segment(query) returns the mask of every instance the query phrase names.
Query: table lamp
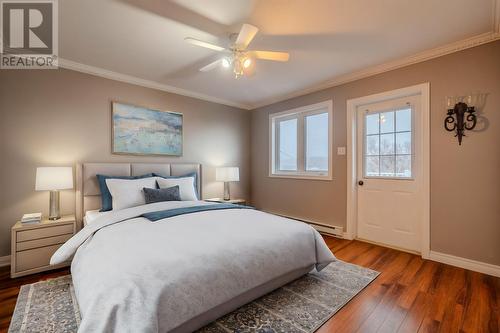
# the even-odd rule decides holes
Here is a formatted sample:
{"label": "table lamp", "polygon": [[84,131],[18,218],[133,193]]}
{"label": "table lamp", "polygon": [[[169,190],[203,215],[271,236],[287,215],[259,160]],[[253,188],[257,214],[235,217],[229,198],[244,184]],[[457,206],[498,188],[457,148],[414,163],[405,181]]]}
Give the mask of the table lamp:
{"label": "table lamp", "polygon": [[224,183],[224,195],[223,199],[226,200],[230,200],[230,191],[229,182],[239,181],[239,168],[237,167],[220,167],[216,168],[216,181],[223,181]]}
{"label": "table lamp", "polygon": [[73,189],[73,171],[72,167],[37,167],[36,172],[36,180],[35,191],[50,191],[49,220],[56,220],[60,218],[60,203],[59,190],[69,189]]}

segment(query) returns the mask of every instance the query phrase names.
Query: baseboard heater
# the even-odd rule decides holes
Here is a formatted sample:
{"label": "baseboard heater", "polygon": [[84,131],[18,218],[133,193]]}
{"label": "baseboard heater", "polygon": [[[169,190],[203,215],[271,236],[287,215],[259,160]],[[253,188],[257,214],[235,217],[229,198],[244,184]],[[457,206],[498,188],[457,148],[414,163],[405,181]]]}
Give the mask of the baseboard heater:
{"label": "baseboard heater", "polygon": [[292,219],[303,222],[309,224],[315,228],[320,233],[333,236],[343,238],[344,233],[343,232],[343,227],[328,225],[307,220],[287,215],[275,213],[272,213],[272,214]]}
{"label": "baseboard heater", "polygon": [[312,222],[304,221],[307,223],[313,226],[318,232],[323,233],[328,235],[332,235],[338,237],[343,238],[343,227],[320,224]]}

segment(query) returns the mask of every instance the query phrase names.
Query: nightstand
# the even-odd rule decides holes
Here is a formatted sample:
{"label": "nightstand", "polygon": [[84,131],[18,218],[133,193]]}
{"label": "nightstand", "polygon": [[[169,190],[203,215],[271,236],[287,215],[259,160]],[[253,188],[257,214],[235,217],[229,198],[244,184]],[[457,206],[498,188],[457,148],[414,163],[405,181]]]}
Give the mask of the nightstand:
{"label": "nightstand", "polygon": [[76,230],[76,220],[74,215],[68,215],[56,220],[43,219],[40,223],[24,225],[18,222],[11,228],[11,278],[12,278],[58,268],[68,266],[71,261],[57,265],[51,266],[49,262],[52,255],[63,243],[73,236]]}
{"label": "nightstand", "polygon": [[204,200],[210,202],[225,203],[229,203],[242,205],[246,205],[246,200],[244,199],[235,199],[225,200],[221,198],[209,198],[211,199],[206,199]]}

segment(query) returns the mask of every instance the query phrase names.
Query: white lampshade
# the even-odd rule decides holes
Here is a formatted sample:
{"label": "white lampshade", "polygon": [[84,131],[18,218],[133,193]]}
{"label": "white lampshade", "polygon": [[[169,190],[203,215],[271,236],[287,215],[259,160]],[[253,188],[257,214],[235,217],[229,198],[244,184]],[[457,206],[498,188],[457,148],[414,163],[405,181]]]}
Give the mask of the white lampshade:
{"label": "white lampshade", "polygon": [[239,181],[239,168],[237,167],[220,167],[216,168],[216,181],[230,182],[231,181]]}
{"label": "white lampshade", "polygon": [[36,171],[36,181],[35,190],[38,191],[56,190],[73,189],[73,171],[72,167],[38,167]]}

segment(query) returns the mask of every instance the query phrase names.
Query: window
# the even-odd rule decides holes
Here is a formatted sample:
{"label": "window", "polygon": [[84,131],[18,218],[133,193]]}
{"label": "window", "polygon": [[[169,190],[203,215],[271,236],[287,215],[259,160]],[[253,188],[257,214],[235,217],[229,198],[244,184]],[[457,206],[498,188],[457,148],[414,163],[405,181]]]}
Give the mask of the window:
{"label": "window", "polygon": [[398,110],[375,113],[367,113],[364,118],[365,128],[364,138],[365,142],[364,161],[364,177],[371,177],[394,178],[412,178],[412,112],[411,108],[406,108]]}
{"label": "window", "polygon": [[297,170],[297,118],[293,119],[284,120],[279,122],[279,161],[279,170],[286,171],[293,171]]}
{"label": "window", "polygon": [[329,101],[270,115],[270,133],[271,137],[270,150],[270,176],[275,177],[307,178],[322,179],[331,179],[332,121],[332,102]]}

